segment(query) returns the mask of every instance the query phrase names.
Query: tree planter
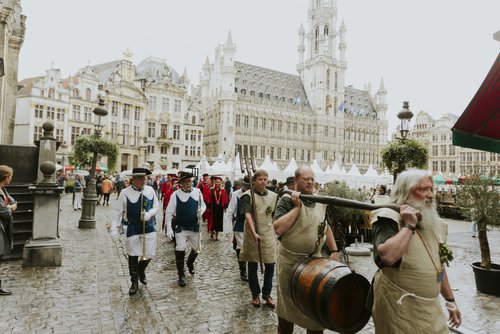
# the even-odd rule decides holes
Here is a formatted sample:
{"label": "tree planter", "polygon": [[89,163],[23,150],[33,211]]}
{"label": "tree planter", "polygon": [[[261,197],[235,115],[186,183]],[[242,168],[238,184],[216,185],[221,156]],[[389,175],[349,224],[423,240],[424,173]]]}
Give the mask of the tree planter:
{"label": "tree planter", "polygon": [[491,263],[491,270],[486,270],[480,266],[481,262],[476,262],[471,264],[475,277],[476,286],[477,290],[483,293],[500,296],[500,265]]}

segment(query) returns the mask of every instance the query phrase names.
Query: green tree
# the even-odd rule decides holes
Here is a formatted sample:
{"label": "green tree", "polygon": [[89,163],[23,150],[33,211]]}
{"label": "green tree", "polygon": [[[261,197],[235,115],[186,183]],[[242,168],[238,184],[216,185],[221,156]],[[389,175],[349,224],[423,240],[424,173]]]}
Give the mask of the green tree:
{"label": "green tree", "polygon": [[392,174],[395,180],[398,174],[410,167],[419,168],[427,168],[428,151],[425,145],[415,140],[397,140],[390,143],[387,147],[382,150],[382,160],[384,164]]}
{"label": "green tree", "polygon": [[496,185],[492,177],[486,177],[475,174],[466,180],[458,191],[457,202],[469,220],[477,222],[478,234],[481,256],[481,267],[487,269],[491,269],[491,260],[490,249],[487,234],[487,227],[500,226],[500,187]]}
{"label": "green tree", "polygon": [[118,149],[116,144],[102,138],[93,135],[89,137],[86,136],[78,138],[75,143],[73,153],[69,155],[69,160],[72,165],[83,167],[92,165],[93,154],[95,151],[99,155],[107,157],[107,166],[109,171],[115,170],[118,154]]}

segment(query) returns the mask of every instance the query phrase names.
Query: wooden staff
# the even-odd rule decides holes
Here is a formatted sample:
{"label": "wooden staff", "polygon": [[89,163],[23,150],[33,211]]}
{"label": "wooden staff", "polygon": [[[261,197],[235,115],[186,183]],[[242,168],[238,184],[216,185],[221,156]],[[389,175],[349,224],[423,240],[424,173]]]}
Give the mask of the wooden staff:
{"label": "wooden staff", "polygon": [[[356,209],[367,210],[371,211],[383,208],[388,208],[393,210],[399,213],[401,205],[394,203],[389,203],[378,205],[338,197],[313,195],[300,194],[299,197],[302,200],[331,205]],[[284,193],[292,195],[292,190],[284,190]],[[423,218],[418,212],[417,217],[419,221]]]}
{"label": "wooden staff", "polygon": [[241,145],[239,148],[240,164],[241,169],[242,173],[245,173],[245,170],[243,166],[243,161],[244,161],[247,174],[249,179],[250,185],[250,191],[252,207],[253,219],[255,232],[259,237],[257,241],[257,247],[260,267],[262,275],[264,273],[263,258],[261,242],[259,233],[257,213],[255,203],[255,196],[252,183],[252,168],[254,171],[256,170],[255,163],[253,159],[253,150],[250,146],[250,156],[251,162],[249,162],[249,158],[245,151],[245,158],[243,158]]}

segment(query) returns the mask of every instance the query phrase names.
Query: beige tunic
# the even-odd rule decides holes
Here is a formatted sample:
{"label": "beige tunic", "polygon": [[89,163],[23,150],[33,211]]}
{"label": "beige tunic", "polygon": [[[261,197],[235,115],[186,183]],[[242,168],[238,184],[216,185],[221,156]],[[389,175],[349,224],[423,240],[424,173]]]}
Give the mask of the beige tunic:
{"label": "beige tunic", "polygon": [[[276,312],[278,316],[309,330],[324,330],[323,326],[307,316],[299,309],[295,305],[291,297],[289,282],[291,278],[293,266],[302,261],[315,251],[315,245],[318,238],[318,226],[324,219],[326,206],[317,203],[313,209],[302,205],[299,217],[290,230],[285,233],[281,238],[279,248],[278,268],[277,272],[278,276],[278,284],[277,291],[278,295]],[[315,256],[321,256],[321,249],[326,239],[325,235],[320,242]]]}
{"label": "beige tunic", "polygon": [[[441,284],[437,279],[437,272],[435,266],[441,268],[438,246],[438,240],[445,243],[447,226],[445,221],[440,219],[436,224],[436,230],[419,230],[421,238],[415,233],[412,237],[407,250],[403,256],[399,268],[385,267],[375,274],[374,289],[374,303],[372,311],[376,332],[385,334],[398,333],[449,333],[445,317],[439,302],[440,288]],[[372,222],[376,221],[378,216],[391,218],[400,225],[401,219],[399,214],[389,209],[381,209],[373,212]],[[425,247],[429,250],[432,257],[433,263]]]}
{"label": "beige tunic", "polygon": [[[266,214],[266,211],[269,207],[271,211],[274,211],[276,202],[277,194],[271,191],[268,191],[266,196],[262,196],[255,194],[255,203],[257,214],[259,233],[261,240],[261,244],[263,260],[264,263],[276,263],[276,238],[272,222],[272,212]],[[247,223],[245,221],[243,246],[240,255],[240,261],[247,262],[259,262],[257,244],[254,240],[250,231],[247,227]],[[246,194],[250,195],[250,191],[246,191],[242,196]]]}

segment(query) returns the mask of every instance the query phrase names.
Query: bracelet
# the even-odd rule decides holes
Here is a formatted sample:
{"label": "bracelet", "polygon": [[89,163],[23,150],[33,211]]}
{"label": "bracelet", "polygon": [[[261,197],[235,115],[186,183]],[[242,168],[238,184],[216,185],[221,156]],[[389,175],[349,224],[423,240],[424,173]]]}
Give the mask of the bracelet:
{"label": "bracelet", "polygon": [[328,251],[330,252],[329,256],[330,255],[333,253],[339,253],[339,250],[337,249],[333,250]]}
{"label": "bracelet", "polygon": [[455,301],[455,299],[454,298],[450,298],[450,299],[445,298],[445,302],[446,301],[450,303],[454,303]]}
{"label": "bracelet", "polygon": [[411,230],[413,235],[414,234],[415,234],[416,229],[417,228],[409,224],[405,224],[404,226],[403,224],[403,228],[407,228]]}

